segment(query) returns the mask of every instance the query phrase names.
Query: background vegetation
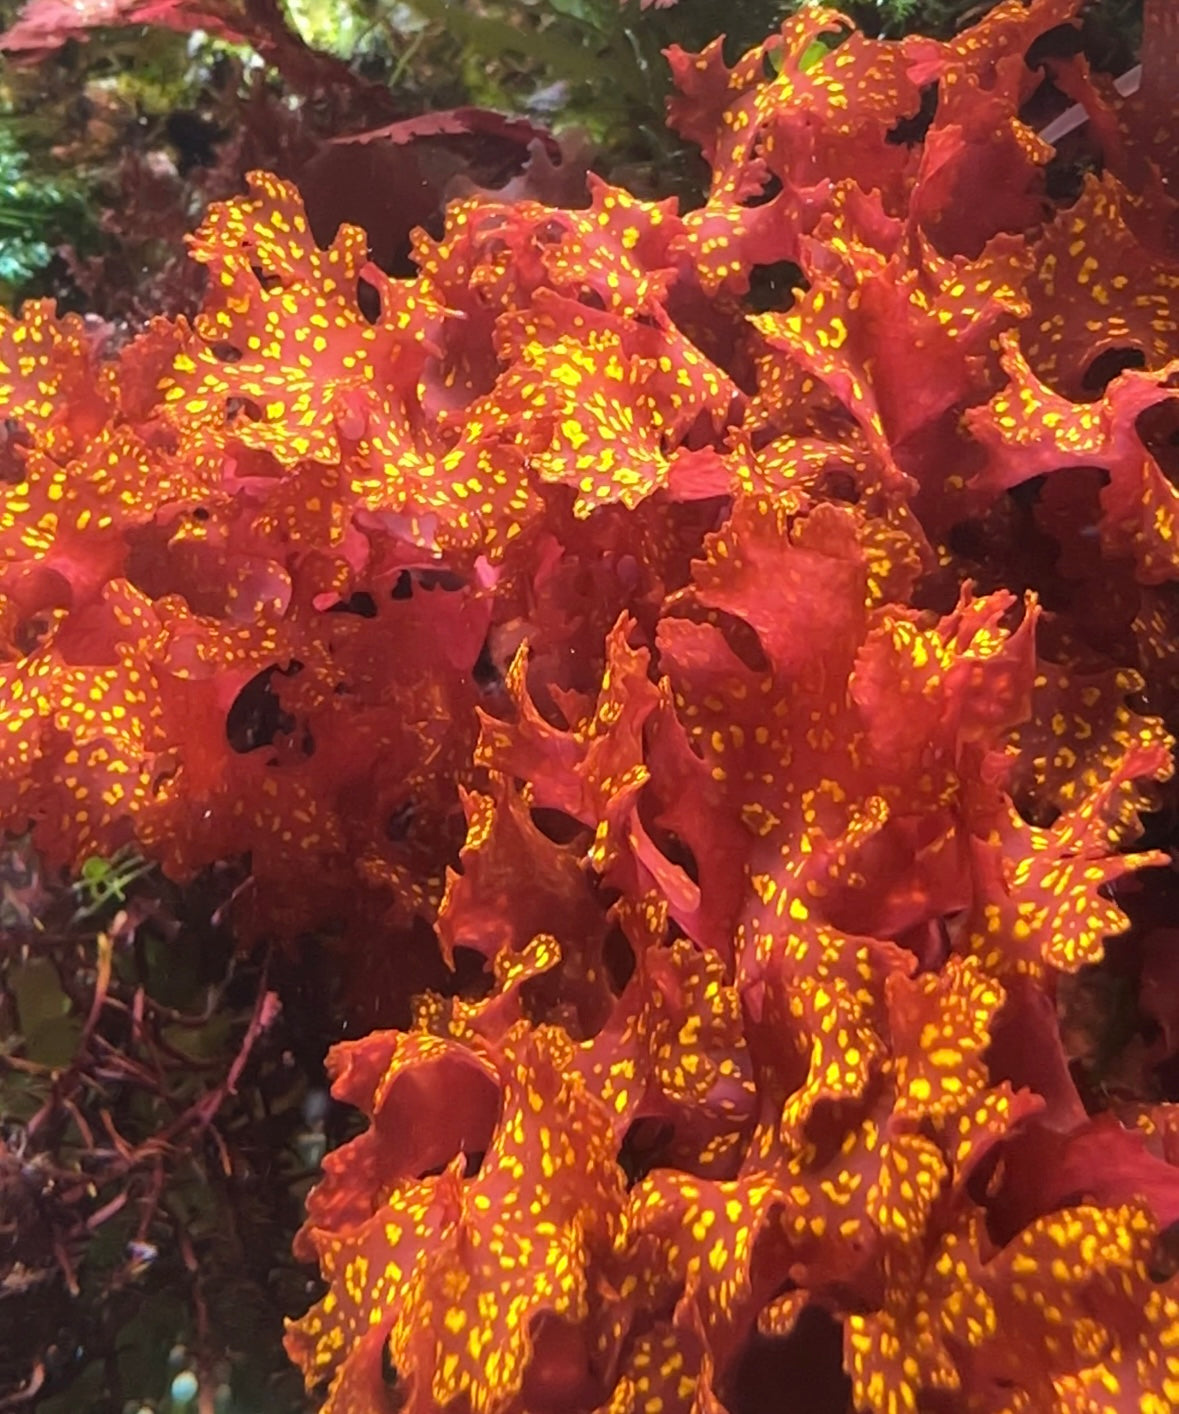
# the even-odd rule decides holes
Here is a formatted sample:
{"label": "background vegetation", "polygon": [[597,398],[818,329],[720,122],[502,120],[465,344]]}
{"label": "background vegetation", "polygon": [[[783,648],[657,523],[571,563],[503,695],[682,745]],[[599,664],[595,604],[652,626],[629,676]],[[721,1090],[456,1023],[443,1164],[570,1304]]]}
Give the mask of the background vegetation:
{"label": "background vegetation", "polygon": [[[221,194],[236,154],[264,156],[266,149],[363,129],[376,94],[385,100],[384,120],[471,104],[528,116],[561,132],[577,131],[597,170],[639,192],[675,192],[690,201],[703,176],[699,163],[662,122],[669,85],[662,50],[672,42],[694,50],[724,32],[727,52],[738,54],[772,30],[799,0],[692,0],[644,9],[633,0],[290,0],[285,21],[308,46],[343,61],[359,83],[351,93],[307,94],[253,49],[211,37],[143,26],[94,30],[88,43],[74,38],[37,63],[13,62],[0,72],[0,297],[10,303],[37,294],[54,294],[68,306],[103,314],[117,311],[119,294],[103,285],[136,284],[175,258],[178,239],[195,222],[206,199]],[[892,37],[911,31],[947,35],[987,10],[984,0],[851,0],[843,8],[868,32]],[[1119,73],[1135,62],[1142,0],[1095,0],[1085,9],[1085,50],[1096,67]],[[20,12],[19,0],[1,0],[0,25],[8,27]]]}

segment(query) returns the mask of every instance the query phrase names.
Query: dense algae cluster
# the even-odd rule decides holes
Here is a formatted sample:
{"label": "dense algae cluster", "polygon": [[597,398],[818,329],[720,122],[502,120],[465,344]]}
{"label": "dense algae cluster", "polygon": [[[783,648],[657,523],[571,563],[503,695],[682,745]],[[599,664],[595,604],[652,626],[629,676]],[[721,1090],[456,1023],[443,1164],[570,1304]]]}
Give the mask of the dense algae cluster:
{"label": "dense algae cluster", "polygon": [[[1103,166],[1064,197],[1049,194],[1053,152],[1020,117],[1044,77],[1024,56],[1075,11],[1070,0],[1007,1],[955,39],[870,40],[832,11],[808,9],[730,67],[720,47],[668,54],[679,89],[670,120],[711,164],[708,199],[687,212],[593,179],[583,208],[477,195],[451,205],[442,232],[415,237],[413,277],[381,272],[354,226],[318,245],[294,184],[255,172],[248,195],[213,206],[190,243],[209,280],[196,319],[158,319],[116,352],[42,302],[0,323],[0,410],[21,433],[20,472],[2,487],[0,807],[57,868],[133,846],[181,882],[230,857],[250,859],[232,914],[243,942],[329,931],[356,1015],[376,993],[411,1002],[398,954],[424,920],[447,964],[477,958],[479,975],[412,996],[412,1020],[336,1047],[334,1092],[371,1124],[325,1160],[295,1251],[321,1268],[327,1294],[288,1328],[287,1349],[329,1414],[455,1409],[477,1414],[692,1414],[749,1408],[749,1351],[838,1328],[852,1407],[877,1414],[1164,1414],[1179,1404],[1179,1288],[1157,1253],[1179,1210],[1179,1109],[1160,1095],[1083,1105],[1057,1022],[1058,988],[1128,926],[1121,885],[1168,854],[1134,845],[1167,790],[1176,725],[1176,205],[1161,177],[1168,135],[1072,57],[1045,58],[1058,89],[1086,105]],[[241,749],[226,721],[261,681],[277,710]],[[753,310],[759,279],[790,265],[793,291]]]}

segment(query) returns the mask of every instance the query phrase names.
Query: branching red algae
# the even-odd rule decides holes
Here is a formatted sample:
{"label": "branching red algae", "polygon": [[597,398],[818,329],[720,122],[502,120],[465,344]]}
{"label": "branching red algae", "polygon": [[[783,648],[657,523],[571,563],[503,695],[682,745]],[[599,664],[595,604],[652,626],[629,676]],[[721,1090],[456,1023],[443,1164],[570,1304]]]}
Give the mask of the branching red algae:
{"label": "branching red algae", "polygon": [[[344,932],[353,988],[364,988],[369,950],[416,918],[490,965],[486,995],[419,999],[414,1027],[344,1043],[332,1054],[337,1096],[368,1114],[370,1129],[327,1159],[298,1244],[329,1290],[288,1332],[288,1349],[332,1414],[455,1408],[478,1414],[719,1411],[755,1331],[786,1340],[809,1307],[840,1321],[854,1406],[872,1412],[1162,1414],[1179,1403],[1179,1291],[1152,1254],[1179,1207],[1167,1105],[1142,1115],[1154,1155],[1120,1126],[1106,1166],[1086,1122],[1053,1130],[1046,1096],[1067,1072],[1056,1035],[1014,1082],[989,1049],[1002,1020],[1091,962],[1128,922],[1114,886],[1165,855],[1127,852],[1171,767],[1171,722],[1132,698],[1160,674],[1157,590],[1178,580],[1173,475],[1150,423],[1176,415],[1178,267],[1153,195],[1123,185],[1124,132],[1107,173],[1058,210],[1045,179],[1052,152],[1019,117],[1039,77],[1023,57],[1036,37],[1073,17],[1070,0],[1011,1],[954,41],[868,41],[833,12],[808,8],[730,69],[719,47],[669,56],[681,89],[670,118],[711,163],[708,200],[687,214],[596,182],[582,211],[473,199],[451,207],[442,238],[417,240],[415,278],[383,276],[353,227],[318,249],[292,185],[254,173],[249,196],[214,207],[191,242],[210,289],[194,325],[160,323],[108,360],[81,325],[37,304],[0,323],[0,409],[23,432],[23,478],[0,499],[3,735],[0,806],[59,865],[134,842],[182,879],[220,857],[249,853],[254,882],[243,927],[289,935],[329,922]],[[1009,491],[1044,478],[1037,533],[1060,536],[1047,612],[1019,560],[959,554],[954,527],[1010,513]],[[1101,657],[1088,612],[1105,573],[1139,594],[1138,638]],[[801,287],[785,307],[751,315],[743,301],[760,267],[795,262]],[[1067,1146],[1037,1191],[1018,1148],[1048,1134]],[[1092,523],[1061,487],[1086,468],[1104,478]],[[923,135],[903,135],[930,84],[939,103]],[[256,710],[244,743],[228,727],[247,698]],[[1100,359],[1134,355],[1095,387]]]}

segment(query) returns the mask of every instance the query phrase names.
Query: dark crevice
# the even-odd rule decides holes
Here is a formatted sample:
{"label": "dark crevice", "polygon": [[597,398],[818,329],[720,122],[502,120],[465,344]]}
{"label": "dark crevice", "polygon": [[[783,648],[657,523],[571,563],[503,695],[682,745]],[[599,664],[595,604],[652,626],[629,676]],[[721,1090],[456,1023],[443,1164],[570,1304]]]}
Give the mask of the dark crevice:
{"label": "dark crevice", "polygon": [[1030,826],[1041,829],[1049,829],[1060,818],[1061,810],[1052,801],[1034,799],[1028,790],[1016,790],[1012,802],[1021,819]]}
{"label": "dark crevice", "polygon": [[859,503],[861,496],[860,486],[854,473],[843,468],[832,468],[822,473],[816,482],[815,491],[818,496],[824,499],[853,505]]}
{"label": "dark crevice", "polygon": [[479,688],[484,694],[496,692],[504,686],[504,678],[493,658],[490,639],[484,641],[477,659],[472,669],[472,677]]}
{"label": "dark crevice", "polygon": [[634,951],[625,933],[620,927],[614,926],[607,933],[603,942],[603,961],[611,989],[615,995],[621,995],[634,974],[637,964]]}
{"label": "dark crevice", "polygon": [[1173,399],[1167,399],[1147,408],[1137,417],[1135,426],[1142,443],[1154,458],[1167,480],[1174,486],[1179,486],[1179,404]]}
{"label": "dark crevice", "polygon": [[799,265],[789,261],[782,261],[771,264],[755,266],[751,273],[749,290],[745,301],[753,313],[784,312],[792,307],[799,291],[808,288]]}
{"label": "dark crevice", "polygon": [[386,820],[385,829],[386,838],[393,843],[403,843],[408,837],[413,825],[416,813],[416,806],[414,800],[410,799],[401,803],[394,809]]}
{"label": "dark crevice", "polygon": [[27,476],[24,458],[20,453],[32,445],[32,439],[26,428],[15,418],[6,418],[0,424],[0,483],[11,485],[18,485],[24,482]]}
{"label": "dark crevice", "polygon": [[239,692],[226,716],[226,738],[232,750],[241,754],[272,744],[277,736],[292,732],[296,725],[295,718],[283,710],[274,682],[275,676],[293,677],[302,670],[304,664],[294,659],[286,669],[275,666],[263,670],[254,676]]}
{"label": "dark crevice", "polygon": [[721,1393],[731,1414],[775,1414],[782,1408],[782,1391],[790,1390],[789,1406],[792,1414],[853,1414],[851,1381],[844,1371],[842,1356],[842,1328],[839,1322],[814,1302],[803,1309],[790,1335],[777,1337],[753,1334],[726,1379]]}
{"label": "dark crevice", "polygon": [[462,576],[450,570],[442,569],[425,569],[416,572],[415,579],[422,589],[427,591],[440,590],[444,592],[457,592],[466,587],[466,581]]}
{"label": "dark crevice", "polygon": [[393,1362],[388,1340],[384,1340],[381,1347],[381,1379],[387,1390],[394,1390],[399,1383],[400,1375],[396,1366]]}
{"label": "dark crevice", "polygon": [[632,1187],[662,1162],[667,1157],[674,1134],[674,1128],[670,1123],[650,1117],[636,1119],[629,1127],[619,1150],[617,1162],[625,1175],[628,1189]]}
{"label": "dark crevice", "polygon": [[1045,193],[1049,200],[1061,206],[1069,206],[1076,202],[1083,192],[1086,178],[1091,175],[1100,177],[1104,166],[1097,156],[1086,151],[1072,152],[1066,138],[1044,170]]}
{"label": "dark crevice", "polygon": [[350,614],[369,619],[375,618],[378,613],[377,604],[372,594],[366,591],[356,591],[346,600],[342,600],[330,606],[325,612],[341,614]]}
{"label": "dark crevice", "polygon": [[783,184],[780,178],[771,173],[760,191],[744,199],[739,205],[747,209],[754,209],[768,204],[781,194],[783,188]]}
{"label": "dark crevice", "polygon": [[670,863],[680,868],[697,887],[700,882],[700,871],[698,862],[691,848],[677,835],[668,830],[660,838],[661,851]]}
{"label": "dark crevice", "polygon": [[1127,369],[1141,369],[1145,367],[1146,361],[1143,351],[1135,347],[1116,347],[1106,349],[1090,363],[1082,378],[1082,386],[1085,391],[1097,394],[1104,393],[1106,386]]}
{"label": "dark crevice", "polygon": [[219,158],[218,145],[228,137],[228,132],[213,120],[194,110],[178,108],[166,117],[164,128],[168,142],[177,150],[177,170],[183,177],[195,168],[215,166]]}
{"label": "dark crevice", "polygon": [[912,147],[923,143],[936,115],[939,98],[938,85],[934,83],[921,88],[920,103],[916,112],[899,120],[887,134],[885,140],[889,145]]}
{"label": "dark crevice", "polygon": [[1072,23],[1065,23],[1056,26],[1039,35],[1030,46],[1025,57],[1025,61],[1029,68],[1039,68],[1050,58],[1070,58],[1082,53],[1084,46],[1083,39],[1079,30]]}
{"label": "dark crevice", "polygon": [[357,307],[362,317],[371,325],[375,325],[380,317],[381,309],[381,299],[380,294],[376,287],[362,277],[357,279]]}
{"label": "dark crevice", "polygon": [[560,810],[544,807],[537,807],[530,811],[532,823],[546,838],[559,845],[565,846],[570,844],[588,828],[575,818]]}

